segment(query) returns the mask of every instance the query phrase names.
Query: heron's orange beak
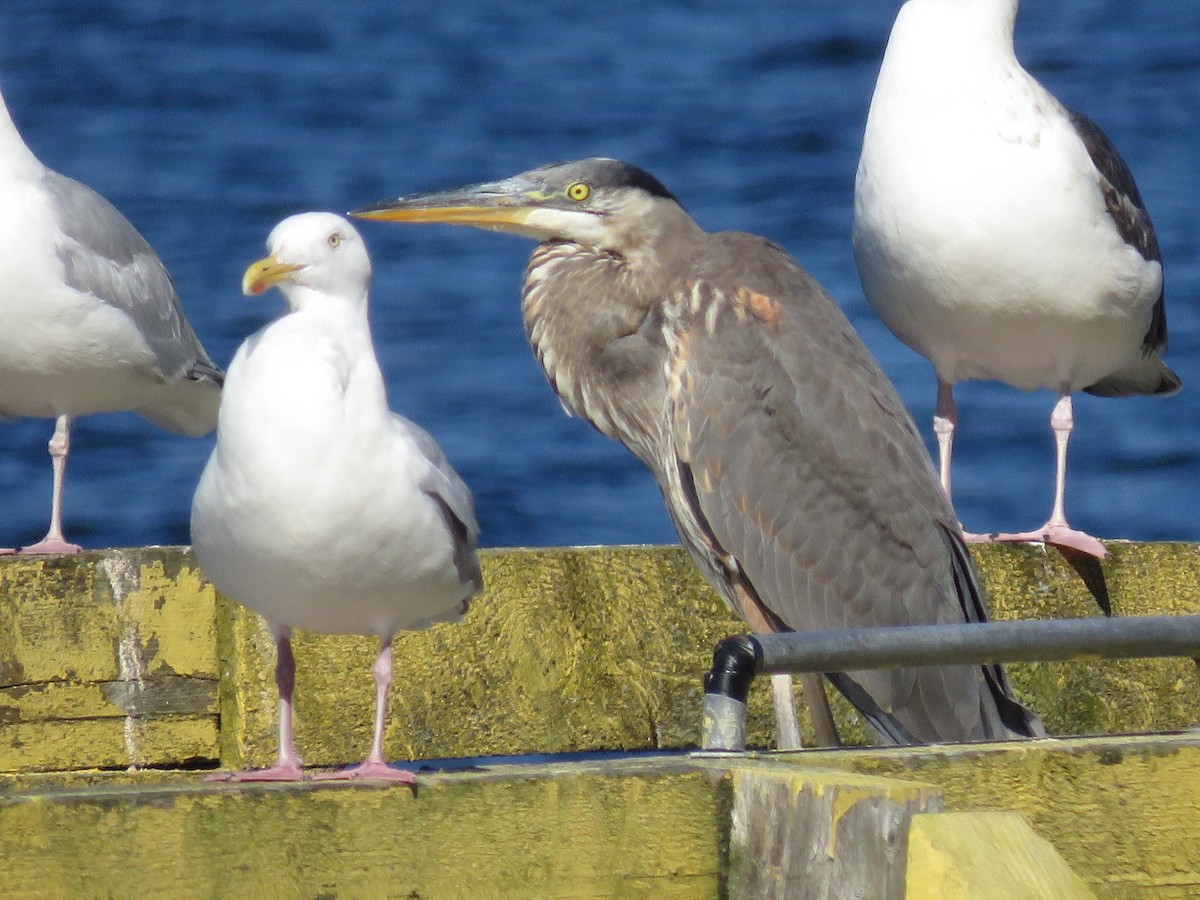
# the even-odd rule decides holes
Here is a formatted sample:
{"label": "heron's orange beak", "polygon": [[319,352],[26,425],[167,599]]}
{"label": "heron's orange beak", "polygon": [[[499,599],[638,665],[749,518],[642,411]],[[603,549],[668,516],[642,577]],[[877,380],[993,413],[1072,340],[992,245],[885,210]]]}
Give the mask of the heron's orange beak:
{"label": "heron's orange beak", "polygon": [[420,223],[440,223],[466,225],[485,228],[492,226],[511,226],[523,224],[529,212],[528,208],[518,206],[504,207],[461,205],[450,205],[410,206],[381,204],[377,206],[356,210],[350,214],[359,218],[382,221]]}
{"label": "heron's orange beak", "polygon": [[527,220],[536,211],[554,203],[555,199],[543,190],[542,186],[521,175],[499,181],[476,184],[456,189],[406,196],[378,203],[354,211],[349,214],[360,218],[395,222],[455,224],[540,237],[540,233],[530,227]]}

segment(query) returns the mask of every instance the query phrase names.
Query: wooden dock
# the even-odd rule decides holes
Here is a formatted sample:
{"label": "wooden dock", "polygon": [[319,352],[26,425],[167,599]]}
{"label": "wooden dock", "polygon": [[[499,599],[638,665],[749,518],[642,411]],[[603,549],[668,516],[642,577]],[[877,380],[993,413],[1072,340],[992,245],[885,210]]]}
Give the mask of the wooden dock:
{"label": "wooden dock", "polygon": [[[1011,667],[1015,687],[1061,739],[1007,744],[705,756],[686,753],[698,743],[702,677],[717,639],[741,630],[676,547],[490,550],[482,558],[488,587],[463,624],[399,636],[387,753],[397,760],[628,750],[629,758],[551,758],[532,763],[450,762],[421,773],[418,791],[368,784],[232,785],[203,783],[206,770],[270,763],[274,752],[273,645],[260,620],[214,594],[185,548],[94,551],[73,557],[0,559],[0,894],[5,896],[356,897],[1200,897],[1200,732],[1200,680],[1191,661],[1075,662]],[[297,634],[297,744],[307,764],[330,767],[359,759],[369,743],[374,640]],[[988,546],[976,552],[998,619],[1099,615],[1085,582],[1055,552],[1032,546]],[[1116,615],[1200,613],[1200,549],[1191,544],[1114,544],[1100,574]],[[749,742],[767,752],[772,738],[769,689],[752,690]],[[853,739],[864,739],[853,710],[838,704],[839,725]]]}

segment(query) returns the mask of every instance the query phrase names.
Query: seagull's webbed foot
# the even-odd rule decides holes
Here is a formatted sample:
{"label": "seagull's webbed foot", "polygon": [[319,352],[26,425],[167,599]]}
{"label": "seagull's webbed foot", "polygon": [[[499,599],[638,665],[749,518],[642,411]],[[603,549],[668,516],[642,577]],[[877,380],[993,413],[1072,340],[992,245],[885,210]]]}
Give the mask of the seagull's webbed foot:
{"label": "seagull's webbed foot", "polygon": [[382,761],[369,759],[358,765],[350,768],[329,772],[318,773],[313,776],[315,780],[384,780],[399,784],[416,785],[416,775],[411,771],[404,769],[392,767]]}
{"label": "seagull's webbed foot", "polygon": [[995,535],[991,534],[967,532],[964,528],[961,532],[965,543],[989,543],[996,539]]}
{"label": "seagull's webbed foot", "polygon": [[293,782],[304,781],[308,778],[298,764],[290,764],[280,763],[268,768],[229,772],[221,772],[206,776],[204,780],[208,782]]}
{"label": "seagull's webbed foot", "polygon": [[[60,538],[53,538],[48,536],[37,543],[19,548],[15,552],[21,555],[73,554],[80,553],[83,547],[65,541]],[[0,556],[7,552],[0,549]]]}
{"label": "seagull's webbed foot", "polygon": [[1075,550],[1102,559],[1106,557],[1107,551],[1101,542],[1092,536],[1072,528],[1065,524],[1048,523],[1041,528],[1028,532],[1012,534],[1006,533],[994,535],[993,540],[1001,542],[1037,542]]}

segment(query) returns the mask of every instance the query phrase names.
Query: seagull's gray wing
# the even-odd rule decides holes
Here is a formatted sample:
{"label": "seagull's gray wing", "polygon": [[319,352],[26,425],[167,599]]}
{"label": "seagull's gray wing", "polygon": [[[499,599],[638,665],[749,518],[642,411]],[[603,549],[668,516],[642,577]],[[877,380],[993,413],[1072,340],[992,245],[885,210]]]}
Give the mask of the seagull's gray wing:
{"label": "seagull's gray wing", "polygon": [[[1148,262],[1161,263],[1161,253],[1154,228],[1131,171],[1103,130],[1091,119],[1074,111],[1066,110],[1070,122],[1095,167],[1099,187],[1104,198],[1107,213],[1122,240],[1135,249]],[[1088,393],[1100,396],[1127,396],[1131,394],[1173,394],[1181,388],[1181,381],[1155,353],[1166,349],[1168,337],[1164,292],[1161,287],[1151,312],[1150,322],[1142,341],[1143,358],[1136,366],[1112,374],[1085,388]]]}
{"label": "seagull's gray wing", "polygon": [[[951,623],[983,619],[982,597],[950,505],[939,485],[914,424],[895,391],[832,300],[777,247],[747,235],[715,235],[703,269],[685,293],[695,298],[673,337],[673,367],[669,374],[670,423],[679,491],[665,491],[684,540],[736,587],[731,601],[780,630]],[[960,666],[828,674],[835,685],[893,742],[973,740],[1009,736],[1008,719],[1016,720],[1015,734],[1030,732],[998,669]]]}
{"label": "seagull's gray wing", "polygon": [[432,468],[422,483],[422,489],[440,505],[448,528],[455,541],[455,563],[463,584],[473,584],[475,593],[482,589],[483,581],[476,550],[480,530],[476,518],[473,496],[469,488],[451,465],[435,438],[417,424],[399,414],[393,413],[393,423],[413,440]]}
{"label": "seagull's gray wing", "polygon": [[68,285],[92,296],[125,313],[132,320],[155,355],[159,372],[167,381],[185,378],[210,380],[219,385],[223,379],[222,371],[210,360],[185,317],[173,281],[156,253],[125,217],[110,202],[86,185],[48,169],[40,183],[50,200],[62,236],[57,249]]}
{"label": "seagull's gray wing", "polygon": [[[1154,227],[1130,169],[1099,125],[1089,118],[1072,110],[1066,110],[1070,121],[1096,168],[1107,212],[1122,239],[1137,250],[1145,260],[1162,263],[1162,256]],[[1154,307],[1150,326],[1143,340],[1143,349],[1147,352],[1166,348],[1168,339],[1164,295],[1161,290]]]}

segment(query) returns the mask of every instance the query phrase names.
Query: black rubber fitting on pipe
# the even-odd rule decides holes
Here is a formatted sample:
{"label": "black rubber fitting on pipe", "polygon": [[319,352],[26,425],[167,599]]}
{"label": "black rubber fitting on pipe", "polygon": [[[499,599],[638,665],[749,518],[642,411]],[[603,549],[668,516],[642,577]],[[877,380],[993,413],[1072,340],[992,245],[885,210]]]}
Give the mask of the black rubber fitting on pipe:
{"label": "black rubber fitting on pipe", "polygon": [[744,703],[753,679],[758,672],[762,663],[762,650],[757,640],[747,634],[723,639],[715,649],[712,669],[704,676],[704,694],[719,694]]}

